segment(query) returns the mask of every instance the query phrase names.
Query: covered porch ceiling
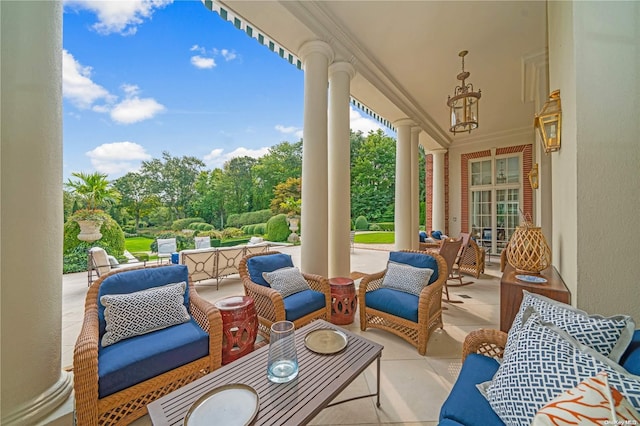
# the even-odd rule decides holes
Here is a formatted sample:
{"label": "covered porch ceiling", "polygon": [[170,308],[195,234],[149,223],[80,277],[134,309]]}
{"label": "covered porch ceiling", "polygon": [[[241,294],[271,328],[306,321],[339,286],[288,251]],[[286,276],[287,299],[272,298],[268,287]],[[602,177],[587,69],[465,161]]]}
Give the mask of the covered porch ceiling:
{"label": "covered porch ceiling", "polygon": [[[427,149],[448,148],[453,142],[457,145],[488,141],[497,138],[530,134],[533,138],[534,96],[536,86],[547,73],[546,1],[251,1],[215,1],[256,27],[295,56],[305,42],[318,39],[330,43],[335,53],[335,61],[351,61],[357,72],[351,83],[351,96],[390,122],[409,117],[422,129],[420,143]],[[449,110],[445,102],[458,83],[455,76],[462,70],[458,53],[462,50],[470,51],[465,60],[465,70],[471,73],[469,82],[482,91],[479,116],[480,127],[472,132],[454,135],[448,131]]]}

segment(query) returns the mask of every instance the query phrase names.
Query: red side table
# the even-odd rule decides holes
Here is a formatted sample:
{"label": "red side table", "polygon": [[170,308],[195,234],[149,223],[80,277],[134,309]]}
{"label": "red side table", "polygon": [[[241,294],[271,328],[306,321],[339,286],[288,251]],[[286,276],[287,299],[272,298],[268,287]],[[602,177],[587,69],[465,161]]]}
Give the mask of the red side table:
{"label": "red side table", "polygon": [[220,310],[223,323],[222,364],[227,364],[253,351],[258,329],[258,320],[255,308],[254,300],[248,296],[234,296],[219,300],[213,304]]}
{"label": "red side table", "polygon": [[328,280],[331,288],[332,306],[331,323],[338,325],[344,325],[351,324],[354,320],[355,313],[357,306],[357,296],[353,279],[342,277],[336,277]]}

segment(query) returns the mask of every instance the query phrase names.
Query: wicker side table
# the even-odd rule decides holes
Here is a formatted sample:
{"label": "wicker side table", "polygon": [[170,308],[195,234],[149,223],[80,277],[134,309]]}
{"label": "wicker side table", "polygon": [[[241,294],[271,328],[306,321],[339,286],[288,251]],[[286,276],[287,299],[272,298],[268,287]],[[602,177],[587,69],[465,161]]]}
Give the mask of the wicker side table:
{"label": "wicker side table", "polygon": [[223,323],[222,364],[224,365],[236,360],[245,355],[253,351],[258,329],[258,320],[254,302],[252,298],[248,296],[235,296],[222,299],[213,304],[220,310]]}
{"label": "wicker side table", "polygon": [[328,280],[331,288],[332,311],[331,316],[331,323],[338,325],[344,325],[351,324],[354,320],[355,313],[357,306],[357,296],[353,279],[342,277],[336,277]]}

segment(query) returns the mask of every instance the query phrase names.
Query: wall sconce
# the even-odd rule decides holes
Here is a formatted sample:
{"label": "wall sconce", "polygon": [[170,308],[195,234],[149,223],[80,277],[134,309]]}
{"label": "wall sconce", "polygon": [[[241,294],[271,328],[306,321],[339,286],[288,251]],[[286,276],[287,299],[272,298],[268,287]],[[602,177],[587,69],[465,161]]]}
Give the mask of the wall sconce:
{"label": "wall sconce", "polygon": [[549,96],[549,100],[544,105],[541,111],[535,116],[534,125],[539,130],[542,140],[545,152],[547,153],[560,150],[561,144],[561,134],[562,116],[560,94],[560,90],[554,90]]}
{"label": "wall sconce", "polygon": [[538,189],[539,185],[539,178],[538,163],[535,163],[532,167],[532,168],[528,174],[528,177],[530,185],[532,189]]}

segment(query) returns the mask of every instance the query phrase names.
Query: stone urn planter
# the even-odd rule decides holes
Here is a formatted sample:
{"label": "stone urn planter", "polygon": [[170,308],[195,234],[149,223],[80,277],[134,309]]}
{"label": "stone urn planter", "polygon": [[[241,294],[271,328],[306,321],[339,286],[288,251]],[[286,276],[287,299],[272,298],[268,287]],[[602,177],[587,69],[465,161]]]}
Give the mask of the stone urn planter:
{"label": "stone urn planter", "polygon": [[100,229],[103,222],[100,220],[77,220],[77,222],[80,227],[80,232],[77,237],[81,241],[91,242],[99,240],[102,236]]}
{"label": "stone urn planter", "polygon": [[299,236],[296,232],[299,228],[299,217],[297,217],[293,216],[288,219],[289,223],[289,229],[292,231],[287,240],[289,242],[296,242],[299,240]]}

